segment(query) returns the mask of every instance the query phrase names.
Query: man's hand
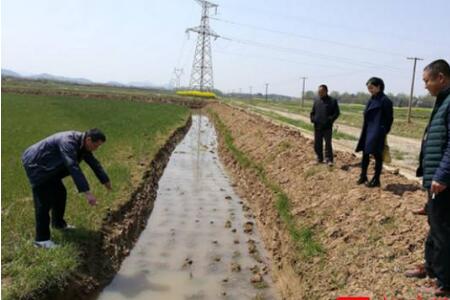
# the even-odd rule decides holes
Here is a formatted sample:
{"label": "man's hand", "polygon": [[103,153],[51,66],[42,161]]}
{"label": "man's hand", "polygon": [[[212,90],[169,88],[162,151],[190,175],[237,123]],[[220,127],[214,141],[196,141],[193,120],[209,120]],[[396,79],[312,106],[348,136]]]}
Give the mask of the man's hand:
{"label": "man's hand", "polygon": [[448,187],[444,184],[440,183],[436,181],[432,181],[431,187],[430,189],[431,193],[437,194],[445,190]]}
{"label": "man's hand", "polygon": [[91,192],[87,191],[89,192],[85,192],[85,196],[88,202],[91,206],[95,206],[97,204],[97,200],[94,195]]}
{"label": "man's hand", "polygon": [[104,185],[107,190],[111,191],[112,189],[112,187],[111,182],[106,182]]}

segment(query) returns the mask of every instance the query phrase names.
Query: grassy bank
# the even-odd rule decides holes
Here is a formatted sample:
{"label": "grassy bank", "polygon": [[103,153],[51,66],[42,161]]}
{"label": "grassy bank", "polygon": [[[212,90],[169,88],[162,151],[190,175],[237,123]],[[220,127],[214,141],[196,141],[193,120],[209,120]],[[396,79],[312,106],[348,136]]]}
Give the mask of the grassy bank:
{"label": "grassy bank", "polygon": [[[74,271],[82,261],[81,250],[92,240],[96,238],[104,216],[109,209],[113,209],[128,200],[130,194],[140,181],[145,167],[175,128],[182,126],[189,116],[189,110],[180,106],[107,100],[94,100],[71,97],[56,97],[2,94],[2,228],[2,293],[4,299],[16,299],[45,286],[62,284],[66,276]],[[21,154],[28,146],[57,131],[72,130],[85,130],[93,127],[101,128],[107,134],[107,142],[95,153],[110,176],[114,190],[110,194],[100,185],[88,167],[82,163],[83,169],[99,202],[96,207],[90,207],[82,196],[78,194],[70,177],[64,180],[68,193],[68,201],[66,211],[66,220],[78,228],[73,232],[65,234],[52,231],[52,239],[61,244],[61,248],[48,251],[34,248],[32,244],[34,237],[34,212],[31,191],[20,161]]]}

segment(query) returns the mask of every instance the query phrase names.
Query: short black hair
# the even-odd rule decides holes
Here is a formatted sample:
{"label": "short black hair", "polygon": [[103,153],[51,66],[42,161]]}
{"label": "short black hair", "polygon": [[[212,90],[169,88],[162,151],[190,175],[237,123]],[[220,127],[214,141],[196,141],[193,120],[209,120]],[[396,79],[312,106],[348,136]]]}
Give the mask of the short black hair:
{"label": "short black hair", "polygon": [[90,137],[93,142],[95,142],[99,141],[106,142],[106,138],[105,134],[99,129],[97,128],[93,128],[86,131],[86,138],[89,137]]}
{"label": "short black hair", "polygon": [[366,86],[371,85],[375,85],[373,86],[379,87],[381,92],[384,92],[385,86],[384,81],[380,78],[376,77],[372,77],[367,81]]}
{"label": "short black hair", "polygon": [[328,89],[327,85],[323,84],[322,84],[318,86],[320,87],[318,88],[324,88],[327,92],[328,90]]}
{"label": "short black hair", "polygon": [[450,67],[448,63],[448,62],[443,59],[439,59],[434,61],[427,65],[424,69],[424,71],[429,71],[431,76],[434,77],[438,75],[440,73],[442,73],[445,77],[450,78]]}

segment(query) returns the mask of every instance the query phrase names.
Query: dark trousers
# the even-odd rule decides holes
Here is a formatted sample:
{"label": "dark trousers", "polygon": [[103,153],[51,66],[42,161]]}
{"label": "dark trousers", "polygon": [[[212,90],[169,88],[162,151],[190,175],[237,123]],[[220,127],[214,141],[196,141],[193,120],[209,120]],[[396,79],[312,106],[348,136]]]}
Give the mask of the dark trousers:
{"label": "dark trousers", "polygon": [[327,161],[333,162],[332,138],[332,128],[326,129],[319,129],[315,128],[314,133],[314,149],[317,156],[318,161],[323,161],[323,140],[325,140],[325,158],[326,156]]}
{"label": "dark trousers", "polygon": [[58,228],[63,228],[67,226],[66,222],[64,221],[64,217],[67,195],[65,187],[60,179],[50,180],[38,186],[32,188],[35,209],[36,229],[36,241],[44,241],[50,239],[50,219],[49,212],[52,211],[52,226]]}
{"label": "dark trousers", "polygon": [[[383,164],[383,160],[382,153],[374,153],[376,154],[372,154],[375,158],[375,171],[374,178],[379,180],[380,178],[381,173]],[[367,172],[370,160],[370,154],[363,153],[361,165],[361,177],[367,177]]]}
{"label": "dark trousers", "polygon": [[450,188],[448,187],[442,192],[435,195],[435,199],[431,199],[431,194],[429,191],[427,208],[428,221],[430,228],[425,244],[425,265],[428,271],[436,276],[440,285],[446,289],[450,289]]}

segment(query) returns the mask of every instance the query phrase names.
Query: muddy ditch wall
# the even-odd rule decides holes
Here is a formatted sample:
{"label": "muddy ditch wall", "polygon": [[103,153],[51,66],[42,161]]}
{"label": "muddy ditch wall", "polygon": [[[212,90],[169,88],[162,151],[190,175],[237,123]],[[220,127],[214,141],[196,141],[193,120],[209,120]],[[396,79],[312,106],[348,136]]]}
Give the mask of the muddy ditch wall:
{"label": "muddy ditch wall", "polygon": [[119,269],[122,262],[132,249],[140,234],[145,228],[148,219],[153,209],[157,195],[158,183],[175,147],[184,137],[190,128],[192,121],[191,116],[185,125],[176,129],[148,166],[140,185],[132,194],[129,200],[115,211],[111,211],[103,218],[103,223],[95,241],[89,243],[87,248],[82,249],[83,262],[79,269],[69,278],[64,286],[39,291],[27,299],[64,299],[68,300],[83,299],[95,299],[100,290],[110,282]]}
{"label": "muddy ditch wall", "polygon": [[271,257],[274,280],[284,299],[333,299],[345,295],[368,296],[377,298],[416,299],[418,287],[429,284],[428,279],[412,280],[404,277],[403,273],[408,267],[422,262],[424,241],[428,228],[426,218],[414,216],[411,211],[424,205],[426,197],[419,184],[389,171],[383,171],[381,188],[372,189],[356,185],[360,170],[360,160],[352,153],[335,151],[335,166],[331,168],[316,164],[312,141],[306,138],[297,130],[284,126],[276,125],[262,118],[222,104],[207,105],[207,110],[215,115],[227,128],[233,139],[234,146],[253,162],[263,167],[267,178],[279,187],[289,198],[289,211],[299,225],[309,228],[323,248],[323,253],[308,258],[302,257],[275,205],[277,198],[268,185],[263,183],[257,171],[241,163],[225,144],[224,135],[219,131],[219,148],[221,160],[234,179],[238,194],[246,200],[254,213],[259,232]]}

